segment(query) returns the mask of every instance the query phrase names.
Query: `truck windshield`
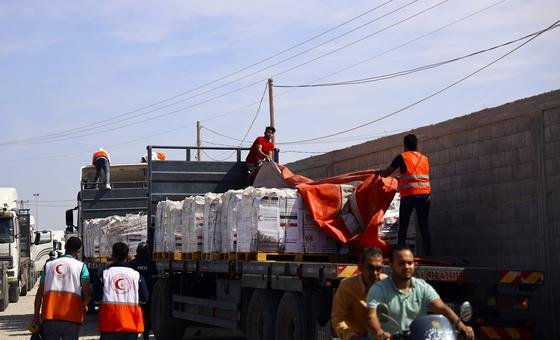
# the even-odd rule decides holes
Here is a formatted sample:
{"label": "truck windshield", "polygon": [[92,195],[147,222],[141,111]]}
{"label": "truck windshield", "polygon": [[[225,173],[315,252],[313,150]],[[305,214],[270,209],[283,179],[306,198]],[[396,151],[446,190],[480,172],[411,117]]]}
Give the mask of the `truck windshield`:
{"label": "truck windshield", "polygon": [[12,220],[10,219],[0,219],[0,243],[9,243],[13,242],[13,231]]}

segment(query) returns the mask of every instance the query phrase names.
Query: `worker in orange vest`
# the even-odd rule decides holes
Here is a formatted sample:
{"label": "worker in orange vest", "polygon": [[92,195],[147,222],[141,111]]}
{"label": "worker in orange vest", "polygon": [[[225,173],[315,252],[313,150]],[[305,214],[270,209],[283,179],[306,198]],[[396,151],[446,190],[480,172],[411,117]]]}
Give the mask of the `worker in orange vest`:
{"label": "worker in orange vest", "polygon": [[394,158],[390,166],[378,173],[381,177],[389,177],[396,169],[400,169],[399,190],[401,198],[400,205],[399,218],[398,245],[405,245],[406,237],[411,214],[414,209],[416,210],[418,227],[423,241],[424,255],[431,256],[431,236],[428,221],[429,213],[431,202],[431,190],[429,174],[430,167],[428,158],[417,150],[417,137],[413,134],[409,134],[404,137],[404,143],[403,152]]}
{"label": "worker in orange vest", "polygon": [[46,263],[40,278],[40,284],[34,302],[34,318],[33,323],[37,325],[42,324],[42,332],[45,339],[78,339],[80,327],[83,322],[87,307],[91,299],[91,291],[89,283],[89,272],[86,265],[76,259],[82,243],[78,237],[70,237],[65,245],[66,254]]}
{"label": "worker in orange vest", "polygon": [[[152,161],[162,161],[166,160],[166,154],[163,152],[156,152],[152,151],[151,158]],[[147,163],[148,161],[148,156],[149,155],[145,154],[141,157],[141,162],[143,163]]]}
{"label": "worker in orange vest", "polygon": [[143,313],[139,303],[147,303],[149,296],[148,289],[139,272],[131,268],[128,263],[129,248],[124,242],[116,242],[112,247],[112,255],[114,262],[106,269],[103,272],[100,284],[95,286],[95,299],[96,303],[101,303],[98,315],[98,327],[101,334],[100,340],[130,340],[138,338],[138,334],[143,333],[144,329],[144,324]]}
{"label": "worker in orange vest", "polygon": [[96,170],[95,178],[94,182],[97,184],[99,181],[102,170],[105,176],[105,189],[111,189],[110,180],[110,158],[108,153],[104,149],[100,147],[97,152],[93,153],[92,164],[95,166]]}

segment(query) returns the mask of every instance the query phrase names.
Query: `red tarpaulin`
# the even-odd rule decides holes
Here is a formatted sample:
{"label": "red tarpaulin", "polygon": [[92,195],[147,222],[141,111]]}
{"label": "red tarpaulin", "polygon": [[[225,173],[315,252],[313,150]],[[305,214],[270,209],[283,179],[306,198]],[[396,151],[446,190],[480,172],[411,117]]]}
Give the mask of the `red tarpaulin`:
{"label": "red tarpaulin", "polygon": [[296,186],[308,211],[320,228],[332,238],[343,244],[349,245],[356,251],[368,246],[375,246],[387,253],[390,246],[378,237],[378,230],[383,217],[391,202],[397,190],[397,180],[392,177],[383,178],[378,175],[376,170],[367,170],[340,175],[315,182],[303,176],[295,175],[284,166],[277,165],[286,182]]}

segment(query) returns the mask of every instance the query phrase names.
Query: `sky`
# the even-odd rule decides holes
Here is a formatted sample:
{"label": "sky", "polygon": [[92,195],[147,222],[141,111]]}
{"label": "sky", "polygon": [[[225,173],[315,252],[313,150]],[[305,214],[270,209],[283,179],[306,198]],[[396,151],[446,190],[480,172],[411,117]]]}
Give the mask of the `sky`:
{"label": "sky", "polygon": [[[495,49],[468,56],[546,29],[560,19],[560,2],[556,0],[526,0],[462,1],[457,0],[295,1],[218,1],[52,1],[0,2],[0,114],[3,122],[0,137],[0,186],[17,188],[19,197],[35,216],[39,229],[63,229],[65,210],[74,207],[80,179],[80,168],[90,163],[92,154],[99,146],[109,151],[113,164],[138,162],[149,145],[196,146],[196,122],[200,120],[202,146],[249,146],[269,123],[267,79],[272,78],[275,86],[330,85],[309,87],[274,87],[276,139],[282,164],[445,120],[560,88],[560,27]],[[228,158],[229,152],[207,150],[202,160]]]}

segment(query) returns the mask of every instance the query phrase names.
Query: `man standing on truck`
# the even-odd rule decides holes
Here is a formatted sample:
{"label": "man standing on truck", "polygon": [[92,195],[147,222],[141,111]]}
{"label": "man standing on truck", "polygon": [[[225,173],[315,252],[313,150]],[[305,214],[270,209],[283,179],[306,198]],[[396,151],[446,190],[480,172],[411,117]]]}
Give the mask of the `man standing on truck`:
{"label": "man standing on truck", "polygon": [[[157,269],[154,262],[149,255],[149,246],[144,242],[140,242],[137,247],[136,256],[130,263],[131,267],[139,272],[148,289],[149,295],[151,295],[154,278],[157,274]],[[143,312],[144,320],[144,328],[143,339],[148,340],[150,332],[150,300],[140,306]]]}
{"label": "man standing on truck", "polygon": [[354,276],[345,279],[341,281],[336,291],[333,302],[331,316],[332,324],[341,340],[357,340],[364,339],[368,334],[366,314],[367,316],[367,305],[366,298],[369,288],[376,282],[387,277],[383,272],[383,254],[380,249],[373,247],[367,247],[362,250],[359,257],[358,266],[360,273]]}
{"label": "man standing on truck", "polygon": [[102,170],[104,172],[105,178],[105,189],[111,189],[110,180],[110,158],[108,153],[104,149],[100,147],[97,152],[94,153],[92,159],[92,165],[95,165],[96,171],[94,182],[98,184]]}
{"label": "man standing on truck", "polygon": [[430,169],[428,158],[417,150],[417,137],[413,134],[409,134],[404,137],[404,151],[393,159],[392,163],[384,170],[378,172],[381,177],[389,177],[396,169],[400,170],[401,175],[398,186],[400,194],[398,244],[403,246],[406,242],[407,232],[412,211],[416,208],[417,220],[423,242],[424,255],[431,256],[431,236],[428,224],[428,220],[431,201],[431,191],[429,175]]}
{"label": "man standing on truck", "polygon": [[[413,277],[415,266],[413,253],[406,245],[397,245],[391,249],[390,258],[391,275],[388,279],[377,282],[371,287],[367,295],[368,307],[368,325],[375,339],[380,340],[390,339],[392,334],[407,330],[416,317],[426,315],[428,308],[435,313],[442,314],[451,322],[454,327],[465,335],[470,340],[474,340],[474,332],[470,326],[466,326],[453,310],[444,303],[432,286],[421,279]],[[387,304],[389,311],[389,316],[400,324],[400,329],[390,322],[386,322],[382,325],[379,320],[376,309],[378,304]]]}
{"label": "man standing on truck", "polygon": [[269,161],[273,160],[273,157],[275,145],[272,141],[275,132],[275,128],[271,126],[267,126],[264,132],[264,136],[257,137],[254,142],[246,158],[246,162],[249,168],[250,172],[252,172],[259,166],[261,162],[265,161]]}
{"label": "man standing on truck", "polygon": [[34,302],[34,318],[33,323],[37,325],[42,324],[43,339],[48,340],[77,340],[79,336],[79,330],[91,298],[91,290],[89,284],[89,272],[86,265],[76,259],[82,243],[78,237],[70,237],[65,246],[66,254],[46,263],[40,278],[40,284]]}
{"label": "man standing on truck", "polygon": [[139,304],[144,303],[148,300],[148,290],[139,273],[128,265],[127,261],[129,253],[129,248],[124,242],[118,242],[112,245],[112,257],[114,261],[108,268],[103,271],[100,284],[95,285],[95,299],[96,303],[101,303],[98,315],[98,326],[101,333],[100,340],[127,340],[137,339],[139,334],[144,331],[144,325],[143,314]]}

